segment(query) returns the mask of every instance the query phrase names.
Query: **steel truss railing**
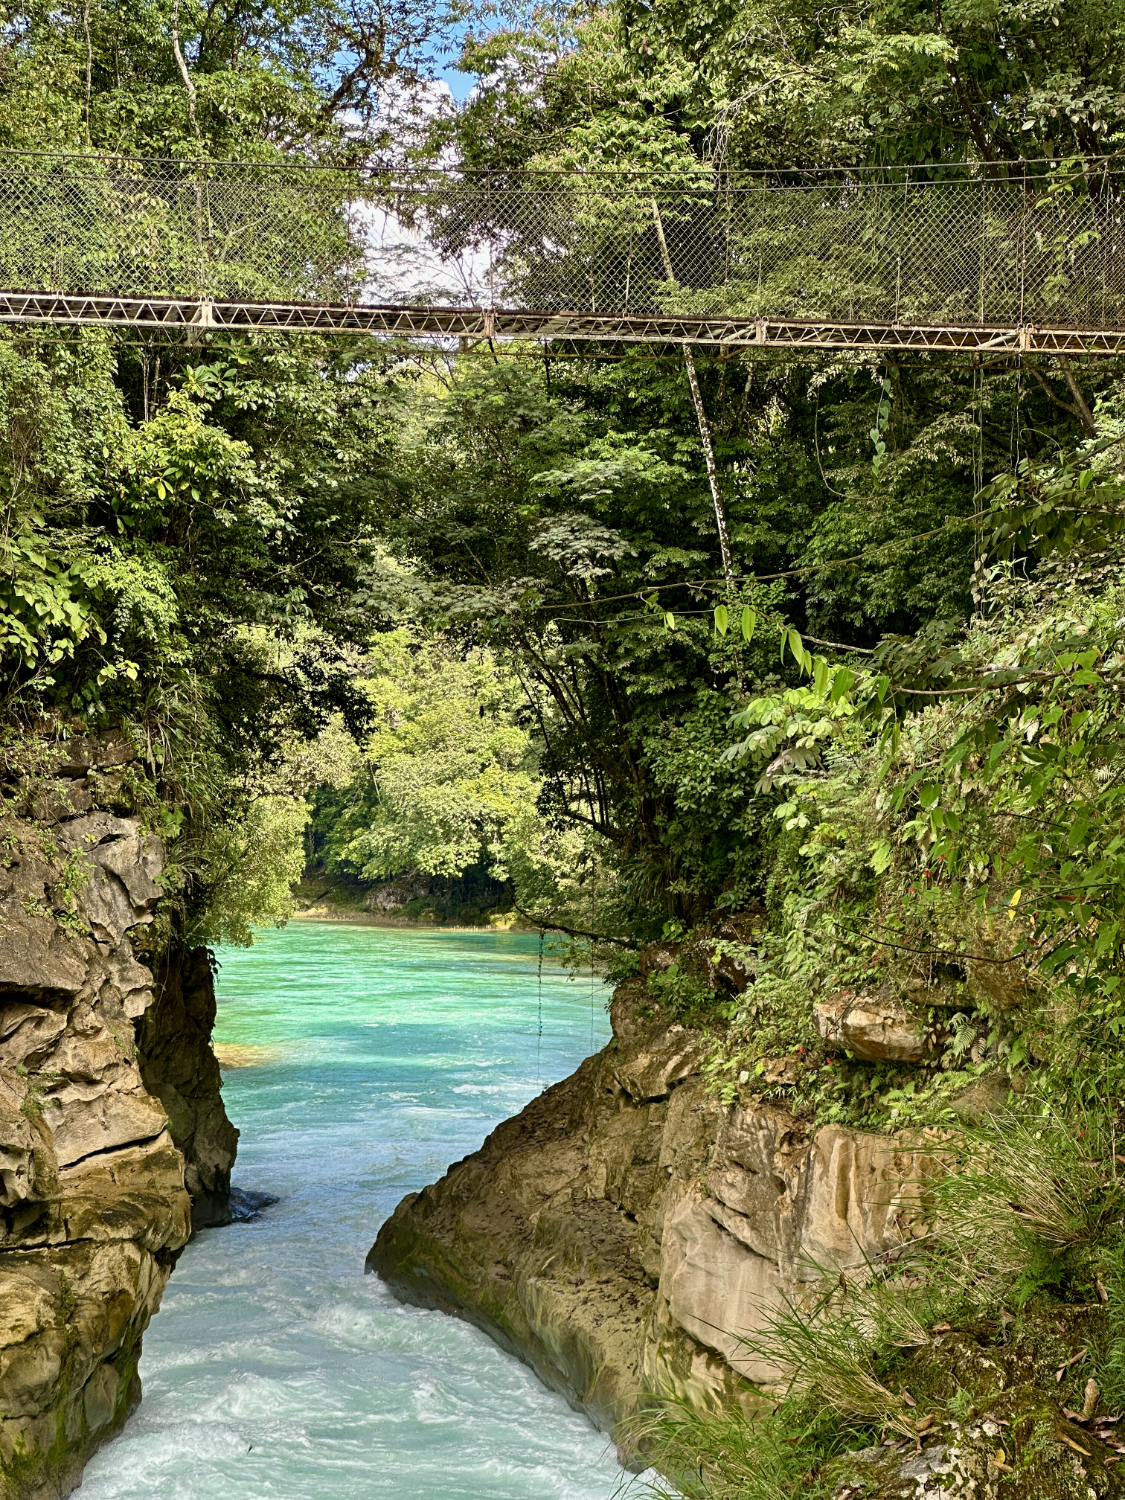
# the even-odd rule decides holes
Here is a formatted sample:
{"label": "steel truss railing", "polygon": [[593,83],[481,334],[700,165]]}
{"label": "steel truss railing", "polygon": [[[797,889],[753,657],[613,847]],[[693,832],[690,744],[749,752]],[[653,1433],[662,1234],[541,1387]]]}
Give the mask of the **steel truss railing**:
{"label": "steel truss railing", "polygon": [[898,173],[739,178],[700,166],[690,174],[366,172],[0,153],[0,287],[0,320],[352,332],[379,334],[837,348],[949,348],[1011,351],[1116,352],[1125,344],[1125,232],[1120,179],[1106,170],[1034,175],[960,166]]}
{"label": "steel truss railing", "polygon": [[725,348],[762,347],[822,349],[917,349],[1012,353],[1125,353],[1125,331],[1025,327],[1011,330],[934,324],[907,326],[891,324],[664,315],[632,316],[459,308],[273,303],[204,302],[176,299],[77,296],[64,294],[0,292],[0,323],[37,322],[78,325],[113,325],[149,329],[175,329],[196,334],[206,330],[344,333],[406,338],[465,338],[479,340],[548,340],[665,345],[676,343]]}

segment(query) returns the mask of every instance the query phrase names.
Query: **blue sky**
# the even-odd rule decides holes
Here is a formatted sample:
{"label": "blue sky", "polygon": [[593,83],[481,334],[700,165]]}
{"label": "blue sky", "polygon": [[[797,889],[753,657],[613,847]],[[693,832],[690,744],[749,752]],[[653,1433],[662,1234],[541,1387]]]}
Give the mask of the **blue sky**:
{"label": "blue sky", "polygon": [[475,79],[472,75],[460,72],[450,67],[438,71],[438,77],[447,84],[455,100],[459,103],[463,103],[468,96],[475,84]]}
{"label": "blue sky", "polygon": [[435,57],[437,63],[436,76],[447,84],[455,100],[460,104],[467,98],[475,83],[473,75],[462,73],[456,70],[453,64],[467,30],[467,25],[463,21],[452,25],[446,35],[445,42]]}

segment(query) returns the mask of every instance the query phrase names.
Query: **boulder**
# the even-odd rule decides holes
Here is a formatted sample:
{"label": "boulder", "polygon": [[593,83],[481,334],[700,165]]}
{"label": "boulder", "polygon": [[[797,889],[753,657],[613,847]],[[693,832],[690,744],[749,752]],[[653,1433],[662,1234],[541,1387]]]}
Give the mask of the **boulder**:
{"label": "boulder", "polygon": [[52,746],[53,756],[50,773],[56,777],[81,778],[91,769],[103,769],[124,766],[136,760],[136,752],[128,740],[117,731],[93,735],[75,735]]}
{"label": "boulder", "polygon": [[994,960],[986,956],[966,960],[966,988],[972,1001],[993,1010],[1005,1011],[1013,1009],[1026,1002],[1031,988],[1027,967],[1020,959],[1007,960],[998,957]]}
{"label": "boulder", "polygon": [[700,1035],[677,1024],[654,1029],[638,1046],[619,1054],[615,1061],[614,1074],[619,1084],[635,1101],[642,1102],[666,1098],[675,1086],[698,1071],[703,1049]]}
{"label": "boulder", "polygon": [[93,805],[93,797],[84,779],[60,778],[44,782],[36,791],[31,801],[30,814],[35,822],[48,825],[62,822],[90,809]]}
{"label": "boulder", "polygon": [[6,1066],[38,1069],[67,1028],[66,1011],[53,1009],[44,1004],[13,1002],[0,1006],[0,1046]]}
{"label": "boulder", "polygon": [[814,1022],[821,1037],[831,1045],[850,1050],[859,1060],[872,1062],[889,1061],[916,1063],[924,1060],[929,1044],[927,1030],[922,1022],[908,1013],[902,1004],[895,1000],[864,994],[842,994],[815,1004],[813,1010]]}
{"label": "boulder", "polygon": [[49,916],[17,907],[0,913],[0,1001],[6,992],[18,992],[21,997],[66,997],[76,995],[86,981],[88,954],[82,942],[64,930]]}

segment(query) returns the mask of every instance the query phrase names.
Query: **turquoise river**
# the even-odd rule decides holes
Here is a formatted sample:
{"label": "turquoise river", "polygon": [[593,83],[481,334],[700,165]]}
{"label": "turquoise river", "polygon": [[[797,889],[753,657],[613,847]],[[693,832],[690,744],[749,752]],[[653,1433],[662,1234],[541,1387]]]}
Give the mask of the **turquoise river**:
{"label": "turquoise river", "polygon": [[221,952],[217,1042],[265,1048],[252,1066],[227,1070],[224,1092],[228,1112],[242,1132],[234,1183],[280,1198],[255,1221],[202,1232],[185,1250],[144,1342],[142,1405],[119,1437],[91,1460],[80,1500],[490,1500],[610,1500],[623,1478],[605,1438],[480,1333],[458,1319],[399,1305],[362,1264],[380,1223],[403,1195],[435,1178],[544,1086],[564,1076],[608,1037],[603,989],[544,965],[540,995],[537,939],[526,935],[418,931],[303,921],[264,935],[253,949]]}

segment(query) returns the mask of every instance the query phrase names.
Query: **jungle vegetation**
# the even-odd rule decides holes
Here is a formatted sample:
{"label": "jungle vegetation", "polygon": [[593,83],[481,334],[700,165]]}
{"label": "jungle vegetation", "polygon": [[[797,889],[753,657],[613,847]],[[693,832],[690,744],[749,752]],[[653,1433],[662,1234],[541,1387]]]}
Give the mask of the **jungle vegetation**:
{"label": "jungle vegetation", "polygon": [[[808,1048],[807,1107],[821,1114],[857,1108],[843,1069],[825,1074],[798,994],[936,971],[975,989],[964,954],[1025,993],[1001,1025],[998,996],[973,996],[948,1055],[973,1067],[1047,1058],[1077,1088],[1115,1068],[1121,938],[1118,731],[1122,376],[1112,360],[913,353],[820,355],[758,351],[698,361],[732,559],[726,580],[682,353],[613,347],[437,350],[337,339],[210,334],[202,339],[23,327],[0,335],[2,691],[12,747],[32,724],[125,724],[153,767],[147,813],[172,841],[167,928],[191,940],[248,938],[253,922],[283,920],[304,834],[327,866],[369,883],[411,873],[480,874],[531,919],[627,951],[749,908],[762,912],[753,1016],[727,1014],[717,1087],[783,1044]],[[471,12],[349,3],[280,10],[191,6],[16,8],[5,14],[0,120],[4,147],[341,163],[386,151],[502,172],[512,166],[743,167],[764,171],[971,161],[1085,168],[1098,192],[1119,191],[1121,10],[1073,3],[1006,6],[1003,27],[983,0],[947,11],[884,2],[833,12],[770,0]],[[435,89],[432,71],[451,34],[474,89],[461,107]],[[894,1079],[880,1094],[888,1120],[907,1106]]]}
{"label": "jungle vegetation", "polygon": [[[40,735],[122,725],[145,751],[142,815],[169,840],[164,941],[248,941],[254,924],[284,920],[306,835],[326,866],[365,880],[482,871],[530,920],[598,942],[616,974],[651,939],[716,941],[725,914],[752,911],[759,925],[739,954],[755,978],[744,995],[714,991],[686,961],[663,980],[659,1002],[711,1029],[713,1085],[729,1100],[767,1094],[761,1073],[770,1058],[797,1057],[786,1104],[806,1120],[950,1124],[958,1096],[1015,1082],[1072,1159],[1079,1130],[1110,1142],[1125,1083],[1125,371],[1113,359],[744,351],[699,361],[735,581],[724,579],[703,455],[681,350],[532,347],[450,351],[337,339],[7,328],[0,332],[0,688],[5,799],[22,807],[37,773]],[[1077,173],[1119,194],[1125,145],[1125,7],[1120,0],[876,0],[826,10],[800,0],[612,0],[605,5],[461,10],[334,0],[285,6],[87,0],[83,7],[9,6],[0,54],[0,146],[262,161],[360,162],[391,144],[415,161],[451,159],[499,173],[520,166],[614,166],[652,172],[718,162],[783,175],[787,170],[982,161],[999,177],[1021,162]],[[912,1000],[941,1040],[932,1067],[872,1067],[829,1056],[812,1025],[809,997],[876,989]],[[1100,1221],[1063,1238],[1031,1235],[988,1282],[1070,1303],[1120,1282],[1118,1239]],[[755,1495],[713,1457],[731,1433],[690,1429],[668,1463]],[[455,36],[473,93],[456,108],[432,78],[443,37]],[[836,1436],[778,1455],[774,1495]]]}

